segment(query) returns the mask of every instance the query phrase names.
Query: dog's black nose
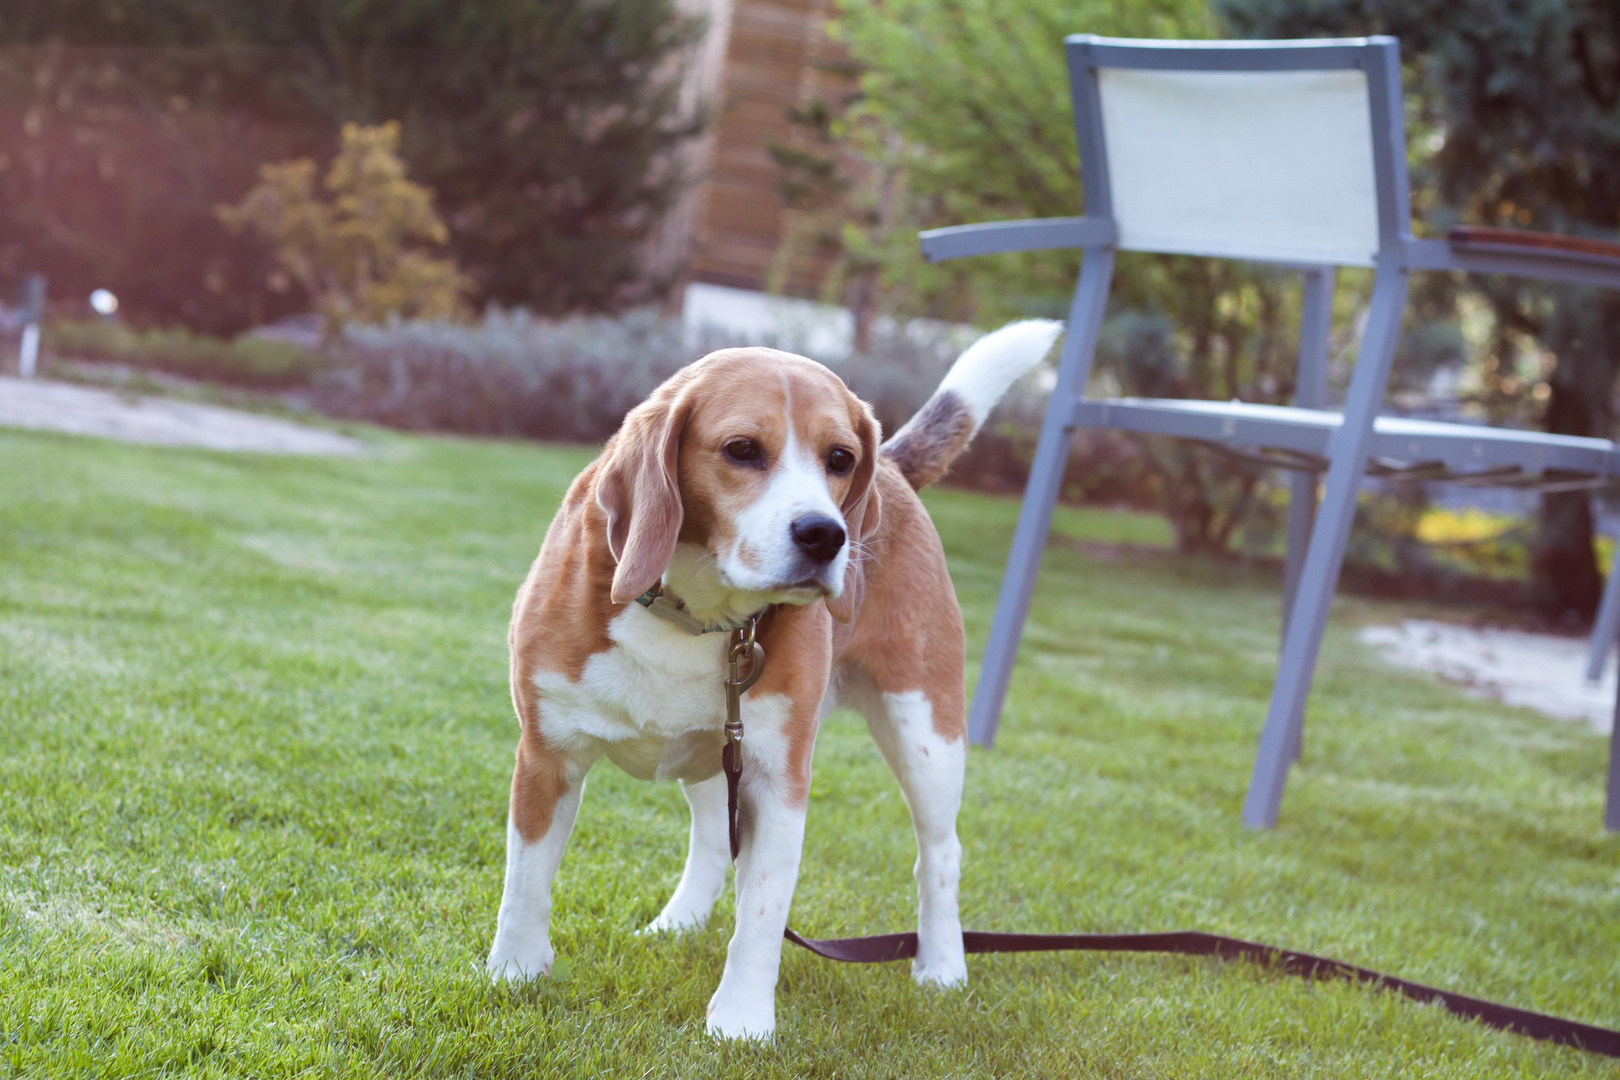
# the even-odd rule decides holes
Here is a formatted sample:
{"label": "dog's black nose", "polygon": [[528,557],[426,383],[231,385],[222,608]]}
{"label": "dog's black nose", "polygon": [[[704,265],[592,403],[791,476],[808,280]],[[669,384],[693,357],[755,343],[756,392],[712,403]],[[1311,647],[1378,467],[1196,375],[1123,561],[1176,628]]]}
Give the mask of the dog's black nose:
{"label": "dog's black nose", "polygon": [[795,543],[805,554],[818,563],[827,563],[834,559],[845,543],[846,535],[841,524],[833,518],[820,514],[809,514],[792,521],[791,532]]}

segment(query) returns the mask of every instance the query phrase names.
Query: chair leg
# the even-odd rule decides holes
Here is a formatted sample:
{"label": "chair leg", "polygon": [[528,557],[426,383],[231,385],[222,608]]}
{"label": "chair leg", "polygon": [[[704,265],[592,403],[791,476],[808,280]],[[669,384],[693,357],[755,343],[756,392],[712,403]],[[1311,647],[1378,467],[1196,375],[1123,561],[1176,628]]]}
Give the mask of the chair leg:
{"label": "chair leg", "polygon": [[1110,249],[1087,249],[1060,354],[1057,381],[1051,395],[1026,490],[968,720],[969,741],[988,748],[992,746],[1052,516],[1061,485],[1071,443],[1075,401],[1083,394],[1111,278],[1114,252]]}
{"label": "chair leg", "polygon": [[1039,566],[1069,453],[1073,433],[1067,422],[1048,414],[1040,436],[1008,560],[970,714],[968,727],[970,742],[987,747],[992,746]]}
{"label": "chair leg", "polygon": [[[1327,407],[1327,372],[1336,271],[1330,265],[1308,268],[1303,275],[1301,317],[1294,404],[1302,408],[1322,409]],[[1320,474],[1295,471],[1290,474],[1290,498],[1281,639],[1286,643],[1290,615],[1298,589],[1317,509],[1317,496]],[[1303,746],[1303,715],[1294,719],[1295,738],[1290,748],[1290,761],[1299,761]]]}
{"label": "chair leg", "polygon": [[1605,828],[1610,831],[1620,831],[1620,745],[1616,745],[1620,737],[1620,684],[1617,684],[1615,713],[1613,725],[1611,729],[1611,741],[1607,783],[1605,813]]}
{"label": "chair leg", "polygon": [[1288,629],[1279,658],[1278,672],[1244,811],[1244,824],[1252,828],[1273,827],[1288,769],[1301,745],[1304,708],[1342,557],[1343,544],[1335,545],[1333,531],[1341,523],[1347,534],[1354,511],[1359,476],[1335,477],[1335,473],[1361,472],[1359,467],[1335,462],[1329,473],[1328,490],[1309,547],[1299,586],[1288,616]]}
{"label": "chair leg", "polygon": [[1346,403],[1343,422],[1330,443],[1330,461],[1322,503],[1303,567],[1300,585],[1288,617],[1289,626],[1243,812],[1244,825],[1253,829],[1274,827],[1329,608],[1354,515],[1357,494],[1370,447],[1374,422],[1381,406],[1408,284],[1405,269],[1395,264],[1380,264],[1374,284],[1366,327]]}
{"label": "chair leg", "polygon": [[[1315,519],[1319,475],[1313,472],[1296,471],[1289,474],[1290,492],[1281,637],[1286,644],[1291,613],[1297,594]],[[1303,733],[1303,717],[1294,724],[1296,735],[1290,751],[1290,760],[1298,761],[1302,755]]]}
{"label": "chair leg", "polygon": [[1620,629],[1620,546],[1617,546],[1616,555],[1611,566],[1591,639],[1588,665],[1586,675],[1587,679],[1594,682],[1600,679],[1608,656],[1615,648]]}

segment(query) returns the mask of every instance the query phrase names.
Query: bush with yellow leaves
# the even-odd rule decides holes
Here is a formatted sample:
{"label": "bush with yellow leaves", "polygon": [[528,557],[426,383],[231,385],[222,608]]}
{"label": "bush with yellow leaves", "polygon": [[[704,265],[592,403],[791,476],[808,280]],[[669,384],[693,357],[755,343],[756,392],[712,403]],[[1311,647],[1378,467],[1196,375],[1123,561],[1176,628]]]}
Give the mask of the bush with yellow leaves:
{"label": "bush with yellow leaves", "polygon": [[232,230],[252,229],[272,245],[278,269],[307,293],[324,320],[327,337],[337,337],[349,323],[381,323],[391,317],[454,320],[467,316],[472,283],[452,259],[435,257],[426,249],[446,244],[449,232],[434,210],[432,191],[409,180],[398,153],[399,125],[393,121],[375,126],[343,125],[341,147],[324,176],[325,198],[316,192],[316,164],[307,158],[262,166],[259,183],[237,204],[218,208],[219,218]]}

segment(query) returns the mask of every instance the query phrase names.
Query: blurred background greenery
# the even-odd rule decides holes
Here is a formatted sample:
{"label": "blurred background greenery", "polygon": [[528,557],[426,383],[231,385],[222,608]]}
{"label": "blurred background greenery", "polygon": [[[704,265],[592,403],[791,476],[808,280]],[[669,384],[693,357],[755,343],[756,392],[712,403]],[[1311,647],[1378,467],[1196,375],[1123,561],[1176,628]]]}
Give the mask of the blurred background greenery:
{"label": "blurred background greenery", "polygon": [[[694,332],[674,315],[692,267],[651,254],[709,168],[695,154],[733,103],[727,87],[701,101],[690,92],[720,6],[693,0],[431,0],[383,6],[351,0],[13,0],[0,11],[0,297],[30,273],[46,273],[57,301],[45,343],[50,374],[163,389],[178,379],[278,396],[284,404],[409,428],[597,441],[662,377],[727,336]],[[1612,238],[1620,228],[1620,11],[1605,0],[805,0],[787,5],[832,41],[811,91],[777,117],[791,131],[760,152],[785,216],[763,285],[849,310],[853,352],[830,359],[892,427],[925,397],[961,340],[918,328],[1063,313],[1078,263],[1069,252],[924,265],[916,252],[920,228],[999,218],[1075,214],[1083,208],[1061,41],[1073,31],[1145,37],[1279,37],[1395,33],[1402,41],[1413,198],[1419,235],[1470,222]],[[1615,431],[1620,298],[1574,287],[1428,274],[1416,280],[1389,403],[1401,411],[1607,437]],[[1224,261],[1123,254],[1094,377],[1110,391],[1282,403],[1292,400],[1301,284],[1289,271]],[[1436,595],[1487,589],[1551,621],[1577,626],[1594,611],[1608,554],[1585,492],[1493,501],[1410,485],[1368,491],[1350,558],[1383,587]],[[1162,510],[1180,549],[1275,559],[1285,504],[1275,474],[1185,445],[1085,432],[1076,441],[1066,498]],[[1019,487],[1040,415],[1040,385],[1013,394],[955,479],[991,491]],[[1369,279],[1346,271],[1336,294],[1330,382],[1336,393],[1348,379]],[[369,147],[370,188],[345,170],[345,128]],[[117,324],[92,318],[78,299],[103,287],[122,300]],[[262,328],[299,315],[315,318],[279,335]]]}

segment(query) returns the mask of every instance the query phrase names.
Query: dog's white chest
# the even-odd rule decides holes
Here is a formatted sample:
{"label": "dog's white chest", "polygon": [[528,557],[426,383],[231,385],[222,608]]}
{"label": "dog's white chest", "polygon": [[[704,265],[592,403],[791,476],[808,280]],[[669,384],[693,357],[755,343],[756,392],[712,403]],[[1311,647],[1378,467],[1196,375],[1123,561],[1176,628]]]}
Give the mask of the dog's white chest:
{"label": "dog's white chest", "polygon": [[609,624],[608,633],[615,646],[590,657],[577,681],[555,672],[538,672],[533,679],[541,693],[540,728],[549,743],[573,748],[593,745],[631,775],[644,779],[703,779],[719,771],[725,707],[723,682],[726,633],[692,635],[632,604]]}

